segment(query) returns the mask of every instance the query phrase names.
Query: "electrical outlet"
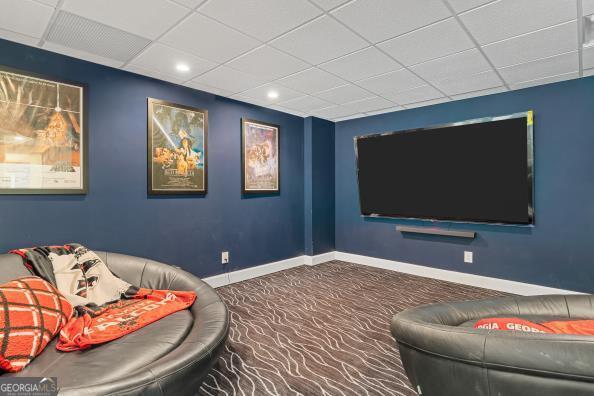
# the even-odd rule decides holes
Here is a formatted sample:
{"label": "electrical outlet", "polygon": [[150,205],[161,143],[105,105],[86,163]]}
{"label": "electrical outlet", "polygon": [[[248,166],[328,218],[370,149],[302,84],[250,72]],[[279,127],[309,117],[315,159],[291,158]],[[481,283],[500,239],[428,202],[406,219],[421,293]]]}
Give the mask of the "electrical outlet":
{"label": "electrical outlet", "polygon": [[221,262],[222,264],[226,264],[229,263],[229,252],[225,251],[221,253]]}
{"label": "electrical outlet", "polygon": [[470,264],[474,263],[473,262],[473,252],[469,251],[464,251],[464,262]]}

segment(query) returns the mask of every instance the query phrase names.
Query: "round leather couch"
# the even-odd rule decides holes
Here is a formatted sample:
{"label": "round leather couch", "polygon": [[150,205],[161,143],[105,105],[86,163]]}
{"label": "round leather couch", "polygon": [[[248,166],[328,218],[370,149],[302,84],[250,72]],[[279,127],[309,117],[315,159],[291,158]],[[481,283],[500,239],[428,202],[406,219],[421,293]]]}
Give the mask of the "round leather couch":
{"label": "round leather couch", "polygon": [[[1,376],[32,377],[56,377],[61,395],[195,395],[222,350],[228,334],[229,322],[227,308],[214,289],[193,275],[178,268],[147,259],[106,252],[96,252],[116,275],[134,285],[146,288],[195,291],[198,298],[190,309],[177,312],[121,338],[88,350],[65,353],[55,350],[55,338],[33,362],[18,374],[5,373]],[[0,284],[29,274],[17,255],[0,255]]]}
{"label": "round leather couch", "polygon": [[430,396],[470,396],[474,395],[497,396],[577,396],[594,395],[594,336],[542,334],[480,329],[472,329],[472,323],[478,319],[489,317],[519,317],[527,319],[594,319],[594,298],[590,295],[548,295],[550,296],[508,297],[495,299],[431,305],[406,310],[394,316],[391,325],[392,334],[396,338],[405,370],[413,386],[419,394]]}

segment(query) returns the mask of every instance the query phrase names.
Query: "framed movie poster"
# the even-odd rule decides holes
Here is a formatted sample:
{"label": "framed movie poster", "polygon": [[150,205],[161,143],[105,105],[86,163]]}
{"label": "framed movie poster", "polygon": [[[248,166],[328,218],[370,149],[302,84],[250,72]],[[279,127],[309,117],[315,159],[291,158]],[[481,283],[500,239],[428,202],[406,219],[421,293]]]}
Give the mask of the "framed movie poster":
{"label": "framed movie poster", "polygon": [[207,194],[207,147],[208,111],[155,99],[148,98],[148,193],[156,195],[163,194]]}
{"label": "framed movie poster", "polygon": [[246,194],[257,193],[277,193],[280,191],[279,132],[279,126],[254,120],[242,119],[242,193]]}
{"label": "framed movie poster", "polygon": [[86,194],[88,187],[87,151],[88,139],[85,112],[85,86],[81,84],[61,81],[48,77],[0,66],[0,194]]}

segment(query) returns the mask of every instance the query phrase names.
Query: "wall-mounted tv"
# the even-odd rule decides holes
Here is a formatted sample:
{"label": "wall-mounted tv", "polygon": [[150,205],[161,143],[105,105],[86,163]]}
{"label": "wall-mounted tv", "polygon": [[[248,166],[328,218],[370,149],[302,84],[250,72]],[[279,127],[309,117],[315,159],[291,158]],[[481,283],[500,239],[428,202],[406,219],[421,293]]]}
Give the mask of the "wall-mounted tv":
{"label": "wall-mounted tv", "polygon": [[418,129],[355,137],[355,149],[361,214],[365,216],[438,220],[447,221],[531,225],[534,221],[533,189],[533,111],[504,116],[484,118]]}

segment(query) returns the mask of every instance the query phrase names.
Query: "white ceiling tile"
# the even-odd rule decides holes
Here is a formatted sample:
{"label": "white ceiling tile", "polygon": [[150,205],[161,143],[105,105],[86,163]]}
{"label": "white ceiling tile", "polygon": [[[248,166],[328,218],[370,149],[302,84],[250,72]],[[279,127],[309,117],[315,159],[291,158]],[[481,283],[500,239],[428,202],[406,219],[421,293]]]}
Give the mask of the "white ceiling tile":
{"label": "white ceiling tile", "polygon": [[369,98],[374,96],[374,95],[363,89],[357,86],[349,84],[340,87],[325,91],[317,93],[315,96],[327,101],[337,104],[342,104],[358,100]]}
{"label": "white ceiling tile", "polygon": [[333,19],[327,16],[323,16],[271,42],[271,45],[315,65],[341,56],[365,47],[368,45],[365,41]]}
{"label": "white ceiling tile", "polygon": [[313,96],[304,96],[299,98],[281,102],[280,101],[279,105],[295,110],[303,112],[308,113],[312,111],[332,106],[332,103],[323,100]]}
{"label": "white ceiling tile", "polygon": [[498,88],[493,88],[482,90],[471,92],[464,93],[464,94],[454,95],[451,97],[455,100],[459,100],[488,95],[509,91],[504,87],[496,87]]}
{"label": "white ceiling tile", "polygon": [[100,1],[92,0],[65,0],[61,9],[84,17],[146,38],[155,39],[175,24],[188,13],[188,9],[182,6],[167,0],[104,0]]}
{"label": "white ceiling tile", "polygon": [[372,42],[378,42],[414,30],[452,15],[442,1],[416,0],[357,0],[332,12],[332,14]]}
{"label": "white ceiling tile", "polygon": [[583,11],[583,15],[585,15],[585,16],[594,14],[594,0],[582,0]]}
{"label": "white ceiling tile", "polygon": [[473,91],[482,90],[502,86],[503,83],[497,74],[493,70],[467,76],[462,76],[451,79],[436,81],[434,83],[437,87],[448,95],[455,95]]}
{"label": "white ceiling tile", "polygon": [[6,30],[0,28],[0,38],[11,41],[23,44],[30,46],[37,46],[40,39],[38,38]]}
{"label": "white ceiling tile", "polygon": [[192,80],[188,82],[184,83],[184,85],[189,87],[195,89],[206,92],[221,96],[229,97],[233,95],[234,93],[230,91],[228,91],[197,82]]}
{"label": "white ceiling tile", "polygon": [[547,77],[545,78],[522,82],[520,83],[511,85],[511,89],[519,89],[558,82],[573,79],[579,78],[579,72],[571,72],[563,74]]}
{"label": "white ceiling tile", "polygon": [[360,118],[365,117],[365,114],[361,113],[357,113],[359,114],[354,114],[349,116],[343,117],[334,118],[332,121],[334,122],[338,122],[350,120]]}
{"label": "white ceiling tile", "polygon": [[398,63],[374,47],[367,48],[320,65],[318,66],[349,81],[356,81],[403,68]]}
{"label": "white ceiling tile", "polygon": [[190,52],[200,57],[217,62],[225,62],[259,45],[258,41],[199,14],[195,14],[182,22],[161,38],[160,41],[171,46],[187,52]]}
{"label": "white ceiling tile", "polygon": [[441,99],[437,99],[426,101],[410,104],[403,106],[407,109],[409,109],[434,105],[446,102],[448,102],[451,100],[448,98],[439,98]]}
{"label": "white ceiling tile", "polygon": [[[194,76],[201,74],[217,66],[217,64],[159,43],[155,43],[150,46],[138,56],[129,63],[147,69],[151,69],[159,73],[184,80],[188,80]],[[178,64],[183,64],[188,66],[190,70],[186,72],[181,72],[175,69]]]}
{"label": "white ceiling tile", "polygon": [[499,69],[500,75],[510,84],[516,84],[527,81],[578,71],[578,55],[576,51],[569,53],[531,62],[522,64]]}
{"label": "white ceiling tile", "polygon": [[322,13],[322,11],[307,1],[303,0],[210,0],[198,10],[200,12],[237,29],[262,41],[267,41],[296,27]]}
{"label": "white ceiling tile", "polygon": [[474,74],[491,69],[489,64],[481,53],[476,49],[471,49],[456,54],[426,62],[412,67],[411,69],[425,79],[432,81],[447,79]]}
{"label": "white ceiling tile", "polygon": [[379,44],[378,46],[402,63],[408,66],[469,49],[474,47],[473,43],[454,17],[446,20],[406,34]]}
{"label": "white ceiling tile", "polygon": [[369,116],[374,115],[385,114],[393,112],[400,111],[404,109],[404,107],[400,106],[395,106],[393,107],[392,107],[375,111],[368,112],[365,114]]}
{"label": "white ceiling tile", "polygon": [[221,66],[204,74],[192,80],[193,83],[206,85],[234,93],[238,93],[261,85],[269,81],[262,78],[253,76],[225,66]]}
{"label": "white ceiling tile", "polygon": [[338,87],[346,84],[346,82],[338,77],[317,68],[311,68],[292,75],[288,76],[277,81],[280,84],[299,91],[310,94]]}
{"label": "white ceiling tile", "polygon": [[233,99],[238,100],[247,103],[253,104],[258,106],[267,107],[271,106],[271,103],[267,101],[255,99],[256,98],[249,97],[243,94],[237,94],[230,97]]}
{"label": "white ceiling tile", "polygon": [[344,4],[350,0],[313,0],[313,2],[327,11],[337,7],[340,5]]}
{"label": "white ceiling tile", "polygon": [[484,46],[483,50],[497,68],[531,61],[563,53],[577,50],[577,22],[570,22],[516,37]]}
{"label": "white ceiling tile", "polygon": [[173,76],[162,74],[156,71],[148,69],[133,65],[126,65],[123,69],[130,72],[150,77],[160,80],[171,82],[176,84],[180,84],[184,81],[180,79]]}
{"label": "white ceiling tile", "polygon": [[592,47],[584,48],[583,51],[583,68],[585,69],[594,68],[594,46]]}
{"label": "white ceiling tile", "polygon": [[374,111],[391,107],[392,107],[396,104],[384,98],[378,97],[373,97],[358,101],[349,103],[342,105],[343,108],[350,110],[354,113],[365,113],[370,111]]}
{"label": "white ceiling tile", "polygon": [[205,1],[208,1],[206,0],[172,0],[175,2],[182,5],[192,9],[194,9],[199,5]]}
{"label": "white ceiling tile", "polygon": [[87,61],[104,65],[111,67],[118,68],[122,66],[124,62],[93,54],[57,44],[49,42],[45,42],[42,48],[46,50],[58,53],[75,58],[81,59]]}
{"label": "white ceiling tile", "polygon": [[427,83],[406,69],[402,69],[397,71],[392,72],[360,81],[357,84],[364,88],[369,90],[377,94],[381,94],[401,91],[421,86]]}
{"label": "white ceiling tile", "polygon": [[40,38],[43,34],[50,19],[54,11],[54,8],[29,0],[0,0],[0,27],[4,30],[6,30],[32,37]]}
{"label": "white ceiling tile", "polygon": [[49,5],[55,8],[58,5],[59,1],[60,0],[36,0],[36,1],[44,4]]}
{"label": "white ceiling tile", "polygon": [[577,14],[576,0],[500,0],[462,14],[460,18],[480,44],[487,44],[564,22],[575,19]]}
{"label": "white ceiling tile", "polygon": [[471,8],[475,8],[486,4],[490,2],[497,1],[495,0],[449,0],[449,2],[455,11],[456,13],[460,13],[464,11],[470,10]]}
{"label": "white ceiling tile", "polygon": [[318,117],[332,120],[336,118],[346,117],[357,113],[352,110],[353,109],[344,108],[341,106],[334,106],[314,111],[312,114]]}
{"label": "white ceiling tile", "polygon": [[[304,96],[302,93],[298,92],[286,87],[280,85],[276,83],[269,83],[246,91],[241,93],[242,96],[253,98],[264,103],[275,104],[285,101]],[[268,97],[268,93],[273,91],[278,94],[278,97],[273,99]]]}
{"label": "white ceiling tile", "polygon": [[272,109],[286,113],[298,116],[303,118],[307,116],[307,113],[302,112],[298,111],[288,108],[278,105],[272,105],[270,106],[266,106],[271,109]]}
{"label": "white ceiling tile", "polygon": [[440,98],[444,96],[441,92],[429,85],[425,85],[423,86],[395,93],[388,93],[382,95],[392,101],[401,105]]}
{"label": "white ceiling tile", "polygon": [[274,80],[297,72],[309,68],[308,64],[296,58],[281,52],[269,46],[262,46],[229,62],[228,66],[236,69],[262,78]]}

